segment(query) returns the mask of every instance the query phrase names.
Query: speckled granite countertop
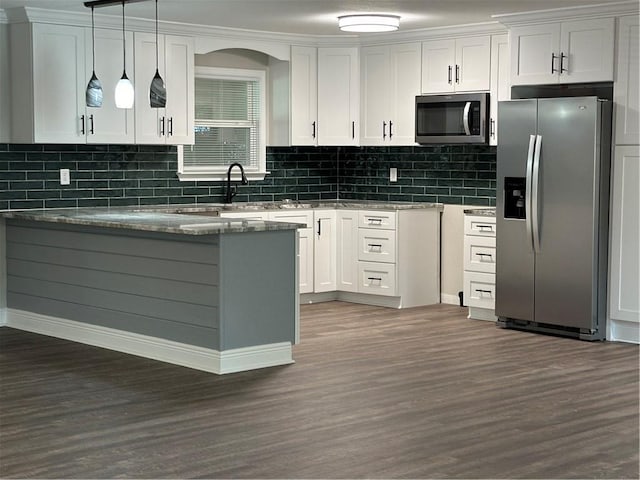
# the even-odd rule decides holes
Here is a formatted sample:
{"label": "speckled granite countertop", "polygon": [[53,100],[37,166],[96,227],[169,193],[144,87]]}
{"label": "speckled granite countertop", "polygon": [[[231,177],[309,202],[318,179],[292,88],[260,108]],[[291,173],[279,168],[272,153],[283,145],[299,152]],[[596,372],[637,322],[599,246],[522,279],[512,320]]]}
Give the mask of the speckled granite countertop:
{"label": "speckled granite countertop", "polygon": [[495,208],[475,208],[473,209],[466,209],[464,210],[464,214],[472,215],[483,216],[495,217],[496,212]]}
{"label": "speckled granite countertop", "polygon": [[151,211],[142,211],[137,208],[79,208],[75,209],[46,209],[40,210],[6,211],[0,213],[5,218],[91,226],[192,235],[210,235],[228,233],[236,233],[281,230],[292,230],[302,227],[298,224],[244,219],[220,218],[214,216],[192,215]]}
{"label": "speckled granite countertop", "polygon": [[304,227],[300,224],[292,223],[243,219],[221,218],[217,215],[221,212],[260,210],[322,208],[347,208],[391,210],[397,210],[421,208],[434,208],[442,210],[442,204],[434,203],[370,202],[342,201],[314,202],[299,202],[284,201],[280,202],[266,202],[223,204],[160,205],[110,208],[101,207],[89,208],[15,210],[0,211],[0,215],[5,218],[91,226],[193,235],[210,235],[214,234],[282,230],[290,230]]}

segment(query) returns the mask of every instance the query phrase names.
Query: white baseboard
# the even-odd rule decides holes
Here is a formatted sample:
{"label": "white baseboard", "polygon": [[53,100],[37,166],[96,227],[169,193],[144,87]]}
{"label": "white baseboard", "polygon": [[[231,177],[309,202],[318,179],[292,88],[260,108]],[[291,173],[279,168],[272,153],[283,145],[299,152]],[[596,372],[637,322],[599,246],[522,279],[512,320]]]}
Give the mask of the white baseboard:
{"label": "white baseboard", "polygon": [[168,340],[105,327],[91,325],[70,320],[8,308],[6,312],[6,326],[35,333],[42,334],[152,359],[213,373],[224,374],[293,363],[291,343],[285,342],[219,351]]}
{"label": "white baseboard", "polygon": [[496,322],[497,318],[494,311],[495,310],[482,308],[474,307],[469,307],[469,311],[468,318],[473,319],[491,321]]}
{"label": "white baseboard", "polygon": [[613,341],[625,342],[629,343],[640,344],[640,323],[631,321],[613,320],[609,320],[609,329],[608,327],[609,334],[606,340]]}
{"label": "white baseboard", "polygon": [[441,302],[441,303],[455,305],[459,305],[460,301],[459,297],[456,293],[456,295],[442,293],[440,294]]}

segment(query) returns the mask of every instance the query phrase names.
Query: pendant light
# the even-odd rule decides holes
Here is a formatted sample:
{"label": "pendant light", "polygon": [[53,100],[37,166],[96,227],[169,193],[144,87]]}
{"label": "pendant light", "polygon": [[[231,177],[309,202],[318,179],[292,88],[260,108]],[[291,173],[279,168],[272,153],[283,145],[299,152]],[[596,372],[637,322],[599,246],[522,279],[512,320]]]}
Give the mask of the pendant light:
{"label": "pendant light", "polygon": [[159,73],[158,66],[159,62],[158,43],[158,0],[155,0],[155,17],[156,25],[155,23],[156,43],[156,70],[150,86],[150,104],[151,108],[164,108],[166,105],[166,91],[164,82]]}
{"label": "pendant light", "polygon": [[129,109],[133,107],[135,94],[133,85],[127,76],[126,71],[126,48],[125,25],[125,15],[124,11],[125,7],[125,0],[122,0],[122,21],[123,43],[123,73],[121,78],[116,85],[115,94],[115,102],[117,108]]}
{"label": "pendant light", "polygon": [[95,71],[95,39],[94,16],[94,8],[92,5],[91,9],[92,31],[92,56],[93,60],[92,65],[92,75],[88,83],[86,91],[86,107],[101,107],[103,100],[103,92],[101,83],[97,77]]}

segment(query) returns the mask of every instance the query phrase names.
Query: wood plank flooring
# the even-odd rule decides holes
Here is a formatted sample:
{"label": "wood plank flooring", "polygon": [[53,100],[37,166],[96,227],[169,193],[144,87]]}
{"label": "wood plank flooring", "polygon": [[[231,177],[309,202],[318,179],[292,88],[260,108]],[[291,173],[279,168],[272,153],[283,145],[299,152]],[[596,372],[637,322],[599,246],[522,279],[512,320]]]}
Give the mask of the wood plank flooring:
{"label": "wood plank flooring", "polygon": [[466,309],[448,305],[398,310],[335,302],[302,306],[302,343],[294,348],[295,365],[220,376],[7,328],[0,328],[0,478],[520,478],[639,478],[639,346],[604,342],[594,343],[496,328],[492,323],[465,319]]}

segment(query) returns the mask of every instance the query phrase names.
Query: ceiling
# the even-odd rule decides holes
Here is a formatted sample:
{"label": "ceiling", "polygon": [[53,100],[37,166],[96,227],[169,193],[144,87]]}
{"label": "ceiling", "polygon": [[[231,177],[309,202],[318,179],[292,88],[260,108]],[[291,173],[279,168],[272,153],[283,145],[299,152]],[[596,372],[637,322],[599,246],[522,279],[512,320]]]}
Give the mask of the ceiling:
{"label": "ceiling", "polygon": [[[296,34],[325,35],[340,35],[337,25],[337,16],[352,13],[390,13],[401,15],[401,31],[493,21],[490,15],[585,5],[615,3],[621,0],[158,0],[160,20],[243,29]],[[26,6],[65,11],[88,12],[82,0],[0,0],[0,8],[6,9],[15,7]],[[153,0],[126,5],[126,17],[155,18]],[[120,15],[121,7],[115,5],[97,9],[96,14]]]}

